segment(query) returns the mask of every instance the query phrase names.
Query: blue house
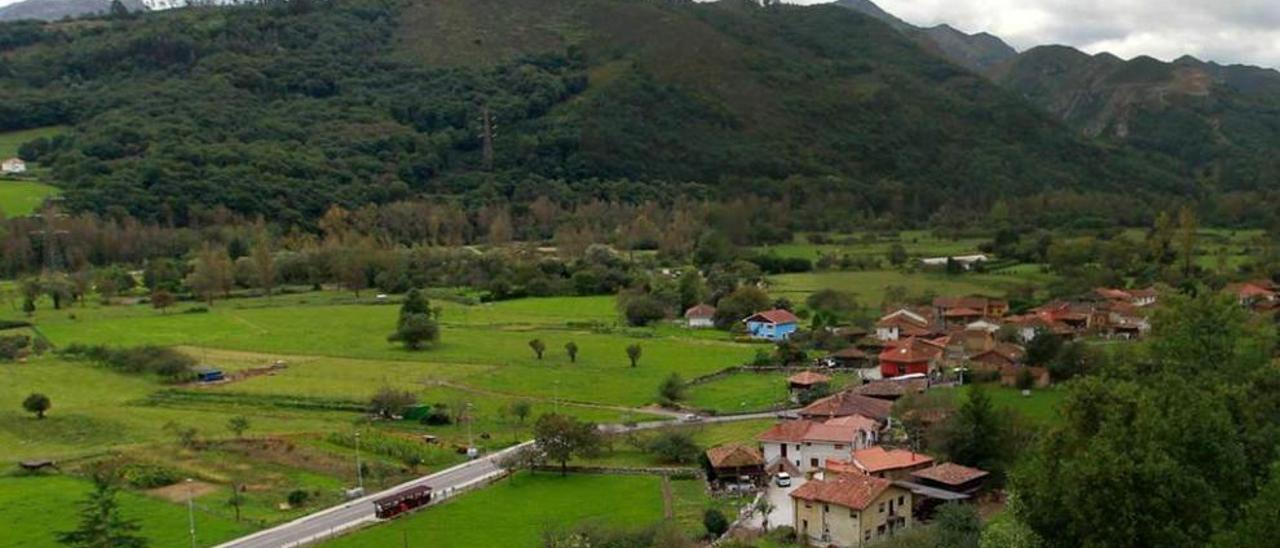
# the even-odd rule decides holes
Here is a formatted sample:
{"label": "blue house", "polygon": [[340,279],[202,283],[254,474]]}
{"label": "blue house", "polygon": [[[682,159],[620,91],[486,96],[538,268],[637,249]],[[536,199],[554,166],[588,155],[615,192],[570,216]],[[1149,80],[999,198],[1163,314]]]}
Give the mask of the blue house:
{"label": "blue house", "polygon": [[743,320],[746,325],[748,335],[753,338],[773,341],[777,342],[787,340],[798,328],[798,318],[788,310],[782,309],[773,309],[768,311],[758,312]]}

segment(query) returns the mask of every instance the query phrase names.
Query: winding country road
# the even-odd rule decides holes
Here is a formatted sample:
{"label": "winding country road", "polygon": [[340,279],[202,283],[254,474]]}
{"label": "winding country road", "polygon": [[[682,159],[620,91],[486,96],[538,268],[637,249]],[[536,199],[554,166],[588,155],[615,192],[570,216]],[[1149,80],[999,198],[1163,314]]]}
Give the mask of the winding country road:
{"label": "winding country road", "polygon": [[[216,548],[282,548],[299,546],[335,536],[342,532],[375,521],[374,509],[372,501],[410,487],[424,485],[431,487],[436,496],[447,497],[475,484],[501,476],[504,472],[498,463],[507,453],[532,445],[531,440],[492,454],[404,483],[383,491],[308,515],[290,522],[221,544]],[[739,415],[708,417],[690,424],[719,423],[778,417],[779,411]],[[630,426],[602,425],[601,430],[614,433],[655,428],[672,425],[671,421],[653,421]]]}

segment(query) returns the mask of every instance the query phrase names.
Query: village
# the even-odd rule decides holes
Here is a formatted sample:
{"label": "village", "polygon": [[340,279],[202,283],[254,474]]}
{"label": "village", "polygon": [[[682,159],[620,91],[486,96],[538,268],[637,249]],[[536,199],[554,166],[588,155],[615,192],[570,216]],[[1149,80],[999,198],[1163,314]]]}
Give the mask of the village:
{"label": "village", "polygon": [[[977,505],[989,513],[1004,503],[1004,492],[989,482],[990,471],[942,460],[914,448],[918,441],[902,418],[916,410],[894,409],[897,402],[932,391],[951,390],[967,382],[995,382],[1024,392],[1049,388],[1055,380],[1046,363],[1028,362],[1026,346],[1042,336],[1064,340],[1133,341],[1143,338],[1151,328],[1150,316],[1159,305],[1160,289],[1098,288],[1075,299],[1050,301],[1015,316],[1004,299],[975,296],[935,298],[930,305],[889,310],[874,325],[874,331],[847,327],[831,329],[850,345],[815,361],[786,379],[793,402],[800,402],[804,394],[827,393],[832,371],[856,371],[859,382],[779,415],[779,421],[750,442],[719,445],[706,450],[708,478],[715,489],[758,489],[758,500],[749,509],[745,528],[791,527],[803,544],[848,547],[872,545],[931,521],[940,505],[951,503]],[[774,309],[756,313],[742,321],[750,336],[783,344],[798,330],[799,318],[788,310]],[[1266,315],[1280,306],[1280,287],[1268,280],[1239,283],[1225,289],[1245,309]],[[685,312],[689,328],[704,327],[713,310],[704,305]],[[933,413],[922,421],[935,424],[948,418]]]}

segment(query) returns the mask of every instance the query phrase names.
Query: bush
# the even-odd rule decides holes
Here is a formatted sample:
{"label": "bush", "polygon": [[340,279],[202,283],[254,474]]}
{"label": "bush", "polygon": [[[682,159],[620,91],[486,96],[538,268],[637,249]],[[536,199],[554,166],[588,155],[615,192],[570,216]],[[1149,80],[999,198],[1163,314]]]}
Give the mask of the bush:
{"label": "bush", "polygon": [[301,489],[296,489],[287,494],[287,500],[290,506],[297,507],[305,505],[310,500],[310,493]]}
{"label": "bush", "polygon": [[187,314],[200,314],[209,312],[209,307],[202,305],[196,305],[183,310],[182,313]]}
{"label": "bush", "polygon": [[132,487],[140,489],[152,489],[172,485],[181,481],[181,474],[175,470],[160,465],[144,463],[131,463],[120,467],[118,472],[123,480]]}
{"label": "bush", "polygon": [[0,360],[9,361],[20,358],[26,354],[26,349],[30,346],[31,338],[25,335],[14,335],[10,336],[0,336]]}
{"label": "bush", "polygon": [[658,457],[662,462],[676,464],[686,464],[695,462],[702,453],[702,451],[689,434],[680,431],[671,430],[660,433],[646,443],[646,450]]}
{"label": "bush", "polygon": [[127,373],[138,374],[154,374],[173,382],[190,381],[194,375],[192,369],[196,364],[196,360],[188,355],[170,348],[154,346],[144,346],[120,349],[115,349],[104,346],[89,346],[72,344],[62,352],[64,356],[89,360],[104,366]]}
{"label": "bush", "polygon": [[717,509],[709,508],[704,511],[703,520],[704,527],[711,538],[717,538],[723,535],[729,529],[729,522],[722,512]]}
{"label": "bush", "polygon": [[646,326],[655,321],[661,320],[666,317],[666,308],[659,300],[647,295],[630,298],[626,304],[624,314],[629,325],[639,327]]}

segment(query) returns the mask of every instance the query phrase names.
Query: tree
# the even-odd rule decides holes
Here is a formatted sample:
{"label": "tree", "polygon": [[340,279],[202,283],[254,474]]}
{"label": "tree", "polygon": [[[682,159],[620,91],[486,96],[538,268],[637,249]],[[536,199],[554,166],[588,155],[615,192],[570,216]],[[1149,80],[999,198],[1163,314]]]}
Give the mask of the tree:
{"label": "tree", "polygon": [[715,320],[717,325],[722,328],[726,328],[738,322],[756,312],[766,309],[770,304],[770,299],[766,293],[755,286],[741,286],[728,295],[720,299],[716,309]]}
{"label": "tree", "polygon": [[937,546],[949,548],[978,548],[983,526],[975,505],[951,502],[942,505],[937,512],[935,520]]}
{"label": "tree", "polygon": [[203,300],[212,306],[214,298],[219,292],[225,294],[229,292],[233,281],[233,266],[225,248],[206,244],[197,254],[192,272],[187,278],[187,285]]}
{"label": "tree", "polygon": [[510,404],[510,413],[517,418],[522,425],[532,411],[532,404],[526,400],[516,400]]}
{"label": "tree", "polygon": [[1033,338],[1027,345],[1025,358],[1025,362],[1029,365],[1036,366],[1044,366],[1050,364],[1060,351],[1063,345],[1061,337],[1051,332],[1044,330],[1038,330]]}
{"label": "tree", "polygon": [[245,501],[243,495],[243,485],[234,482],[232,486],[233,487],[231,495],[227,502],[234,509],[236,522],[241,521],[241,509]]}
{"label": "tree", "polygon": [[665,406],[674,406],[685,397],[685,386],[683,381],[679,375],[673,372],[664,379],[659,385],[658,392],[659,402]]}
{"label": "tree", "polygon": [[417,403],[417,397],[411,392],[396,389],[389,386],[383,386],[370,398],[370,413],[385,419],[390,419],[400,414],[407,408]]}
{"label": "tree", "polygon": [[152,292],[150,299],[153,308],[159,310],[163,313],[176,302],[175,296],[167,290],[163,289],[157,289]]}
{"label": "tree", "polygon": [[904,265],[908,259],[908,254],[906,248],[900,243],[895,243],[890,246],[888,253],[888,261],[895,267]]}
{"label": "tree", "polygon": [[638,344],[632,344],[626,347],[626,352],[629,359],[631,367],[633,368],[637,366],[642,353],[642,347]]}
{"label": "tree", "polygon": [[629,325],[639,327],[646,326],[655,321],[661,320],[667,316],[667,310],[663,303],[649,295],[639,295],[627,299],[624,308],[624,315]]}
{"label": "tree", "polygon": [[123,18],[129,16],[129,11],[128,9],[121,0],[112,0],[109,7],[109,17],[116,19]]}
{"label": "tree", "polygon": [[524,470],[534,470],[543,464],[544,458],[541,452],[536,447],[522,447],[522,448],[511,451],[498,460],[497,464],[500,468],[513,472]]}
{"label": "tree", "polygon": [[242,438],[245,431],[249,430],[251,424],[248,418],[244,416],[236,416],[229,419],[227,425],[228,430],[234,433],[236,438]]}
{"label": "tree", "polygon": [[687,432],[676,430],[666,430],[659,433],[645,444],[645,449],[656,456],[663,462],[674,464],[687,464],[695,462],[702,453],[701,449]]}
{"label": "tree", "polygon": [[136,522],[125,518],[121,514],[116,497],[118,490],[113,479],[104,472],[95,473],[93,491],[80,503],[79,524],[75,530],[59,533],[58,542],[67,546],[87,548],[143,548],[148,545],[146,539],[138,535],[140,528]]}
{"label": "tree", "polygon": [[32,393],[24,399],[22,405],[24,410],[36,415],[37,419],[44,419],[46,413],[51,407],[51,401],[49,397],[42,393]]}
{"label": "tree", "polygon": [[256,285],[267,297],[271,297],[278,275],[274,257],[266,234],[261,234],[251,253],[251,259],[253,267],[254,281]]}
{"label": "tree", "polygon": [[761,496],[751,507],[751,512],[760,515],[762,519],[762,530],[767,533],[769,529],[769,515],[776,509],[775,505],[771,502],[767,496]]}
{"label": "tree", "polygon": [[1216,536],[1212,545],[1217,548],[1268,548],[1274,546],[1280,537],[1280,460],[1270,467],[1270,478],[1261,488],[1258,494],[1244,505],[1240,519],[1234,521],[1233,525]]}
{"label": "tree", "polygon": [[427,343],[433,343],[439,340],[440,333],[439,326],[436,320],[427,314],[413,314],[402,318],[396,331],[387,337],[389,342],[402,342],[407,350],[419,350]]}
{"label": "tree", "polygon": [[541,360],[546,347],[545,343],[540,339],[536,338],[529,341],[528,344],[535,354],[537,360]]}
{"label": "tree", "polygon": [[707,296],[707,288],[706,283],[700,272],[696,269],[689,269],[681,274],[678,283],[678,290],[681,300],[680,305],[682,310],[695,306],[704,302]]}
{"label": "tree", "polygon": [[978,468],[998,474],[1002,470],[1006,455],[1004,443],[1009,439],[1008,426],[1004,416],[995,407],[990,397],[982,386],[974,384],[970,386],[967,398],[954,415],[948,420],[947,431],[942,449],[950,459],[959,464]]}
{"label": "tree", "polygon": [[163,429],[173,435],[178,444],[182,447],[189,449],[194,449],[198,447],[199,443],[199,431],[194,427],[184,426],[174,422],[168,422],[163,427]]}
{"label": "tree", "polygon": [[590,458],[598,454],[602,445],[601,435],[595,424],[581,422],[572,417],[556,414],[543,414],[536,422],[534,426],[535,442],[547,459],[560,464],[562,475],[567,474],[567,462],[574,457]]}
{"label": "tree", "polygon": [[576,363],[576,359],[579,349],[578,345],[572,341],[568,341],[564,347],[570,359],[571,363]]}
{"label": "tree", "polygon": [[709,508],[704,511],[703,520],[703,524],[709,536],[713,538],[718,538],[727,532],[730,524],[724,514],[717,509],[713,508]]}

